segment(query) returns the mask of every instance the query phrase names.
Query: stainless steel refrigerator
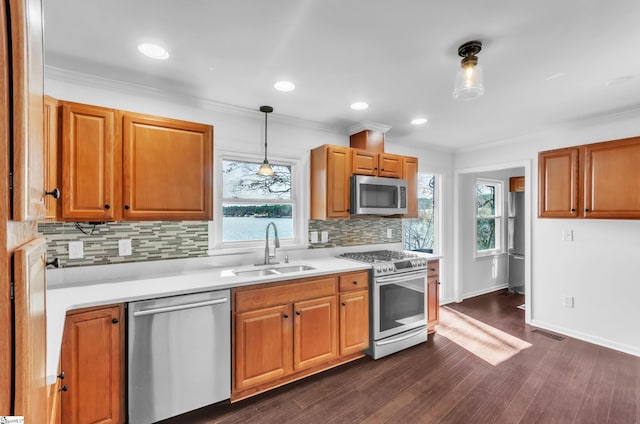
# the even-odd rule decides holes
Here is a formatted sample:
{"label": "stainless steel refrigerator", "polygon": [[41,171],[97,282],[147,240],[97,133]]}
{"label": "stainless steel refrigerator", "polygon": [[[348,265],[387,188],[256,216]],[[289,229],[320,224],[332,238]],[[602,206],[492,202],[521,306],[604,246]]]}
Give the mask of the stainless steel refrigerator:
{"label": "stainless steel refrigerator", "polygon": [[525,243],[525,219],[524,215],[525,211],[525,192],[510,192],[508,200],[508,252],[509,256],[508,273],[508,291],[514,293],[520,293],[524,294],[524,283]]}

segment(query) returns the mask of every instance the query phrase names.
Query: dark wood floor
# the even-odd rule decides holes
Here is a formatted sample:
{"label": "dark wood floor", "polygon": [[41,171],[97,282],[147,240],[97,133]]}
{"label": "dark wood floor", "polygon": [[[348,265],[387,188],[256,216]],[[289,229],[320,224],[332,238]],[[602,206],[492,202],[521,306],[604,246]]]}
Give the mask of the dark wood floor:
{"label": "dark wood floor", "polygon": [[215,405],[163,422],[167,424],[236,423],[554,423],[603,423],[640,424],[640,358],[567,337],[557,340],[533,331],[534,327],[524,325],[524,312],[516,307],[524,302],[522,296],[496,292],[448,306],[454,309],[526,341],[533,345],[497,366],[492,366],[437,333],[428,342],[376,361],[366,358],[246,400],[233,404],[224,403]]}

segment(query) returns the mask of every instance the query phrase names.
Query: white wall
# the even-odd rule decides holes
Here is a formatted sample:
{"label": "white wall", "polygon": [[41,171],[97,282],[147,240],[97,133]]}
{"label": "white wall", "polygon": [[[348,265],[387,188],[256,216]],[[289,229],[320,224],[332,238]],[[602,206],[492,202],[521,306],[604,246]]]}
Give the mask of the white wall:
{"label": "white wall", "polygon": [[[532,236],[530,302],[531,324],[631,353],[640,356],[640,309],[637,304],[640,294],[640,221],[622,220],[537,219],[537,153],[543,150],[629,137],[640,135],[640,116],[636,114],[621,114],[607,119],[577,122],[545,132],[522,137],[482,148],[459,152],[455,156],[455,168],[461,169],[527,160],[532,160],[532,177],[529,182],[531,193]],[[576,306],[571,310],[563,306],[563,296],[574,296]],[[562,230],[574,230],[574,242],[561,241]]]}

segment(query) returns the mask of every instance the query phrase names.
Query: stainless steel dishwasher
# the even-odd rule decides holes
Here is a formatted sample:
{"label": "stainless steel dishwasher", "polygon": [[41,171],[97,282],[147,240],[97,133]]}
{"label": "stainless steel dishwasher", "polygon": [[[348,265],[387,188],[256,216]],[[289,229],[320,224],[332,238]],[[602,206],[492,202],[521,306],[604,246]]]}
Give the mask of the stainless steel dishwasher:
{"label": "stainless steel dishwasher", "polygon": [[147,424],[168,418],[226,399],[230,398],[230,349],[230,290],[191,294],[128,303],[128,415],[130,424]]}

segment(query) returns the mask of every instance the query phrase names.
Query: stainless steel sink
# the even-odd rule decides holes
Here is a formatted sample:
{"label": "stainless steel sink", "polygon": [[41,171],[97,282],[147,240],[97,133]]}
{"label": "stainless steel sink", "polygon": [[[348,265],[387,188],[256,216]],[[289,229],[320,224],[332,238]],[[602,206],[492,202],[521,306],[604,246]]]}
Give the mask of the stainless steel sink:
{"label": "stainless steel sink", "polygon": [[291,265],[289,266],[285,266],[257,269],[241,271],[233,271],[233,274],[237,276],[243,276],[247,277],[256,276],[266,276],[297,272],[301,272],[306,271],[313,270],[316,268],[306,265]]}

